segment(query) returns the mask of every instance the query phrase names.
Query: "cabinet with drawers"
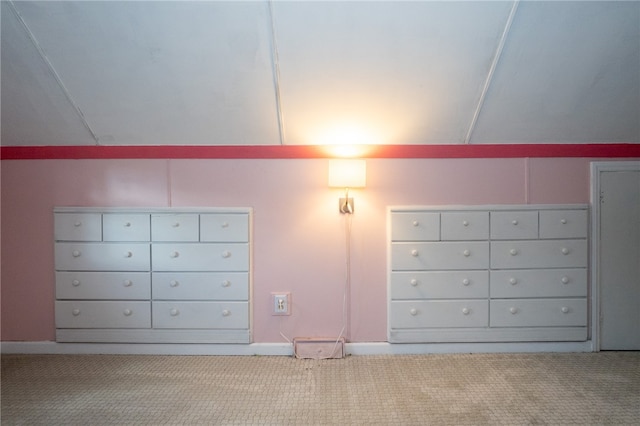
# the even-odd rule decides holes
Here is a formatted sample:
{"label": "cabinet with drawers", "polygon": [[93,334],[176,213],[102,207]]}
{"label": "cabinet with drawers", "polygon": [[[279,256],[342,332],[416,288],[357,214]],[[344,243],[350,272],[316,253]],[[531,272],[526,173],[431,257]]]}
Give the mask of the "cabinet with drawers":
{"label": "cabinet with drawers", "polygon": [[179,343],[251,343],[251,252],[250,237],[251,209],[186,209],[56,208],[54,214],[56,300],[55,313],[57,342]]}
{"label": "cabinet with drawers", "polygon": [[587,272],[588,264],[588,210],[586,205],[510,205],[498,206],[424,207],[393,207],[389,209],[388,337],[391,343],[425,342],[490,342],[585,341],[588,334]]}

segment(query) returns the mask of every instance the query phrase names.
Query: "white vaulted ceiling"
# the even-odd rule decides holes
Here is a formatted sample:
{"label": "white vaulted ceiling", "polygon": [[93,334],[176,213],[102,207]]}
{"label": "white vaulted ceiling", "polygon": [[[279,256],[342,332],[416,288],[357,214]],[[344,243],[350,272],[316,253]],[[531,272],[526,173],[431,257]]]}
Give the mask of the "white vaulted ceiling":
{"label": "white vaulted ceiling", "polygon": [[389,144],[579,143],[640,143],[640,2],[634,1],[515,1],[314,2],[308,1],[1,1],[2,146],[73,145],[237,145],[320,144],[340,141]]}

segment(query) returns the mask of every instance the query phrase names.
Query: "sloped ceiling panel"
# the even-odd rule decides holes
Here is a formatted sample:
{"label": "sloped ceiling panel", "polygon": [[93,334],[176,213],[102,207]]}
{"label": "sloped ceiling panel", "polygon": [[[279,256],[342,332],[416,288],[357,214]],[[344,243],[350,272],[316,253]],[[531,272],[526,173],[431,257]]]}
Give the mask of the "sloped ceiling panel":
{"label": "sloped ceiling panel", "polygon": [[274,17],[280,64],[285,141],[292,144],[317,144],[360,140],[371,143],[459,143],[463,141],[480,96],[482,87],[511,8],[510,2],[274,2]]}
{"label": "sloped ceiling panel", "polygon": [[502,55],[471,141],[482,143],[543,142],[550,143],[573,142],[640,142],[640,2],[520,2]]}
{"label": "sloped ceiling panel", "polygon": [[14,12],[9,3],[1,2],[0,7],[2,32],[1,65],[1,91],[2,95],[1,110],[2,123],[1,130],[2,144],[19,145],[41,145],[45,144],[62,145],[91,144],[95,142],[90,132],[83,123],[77,112],[52,74],[49,68],[23,27],[19,18]]}
{"label": "sloped ceiling panel", "polygon": [[47,56],[101,144],[279,144],[267,3],[241,2],[232,4],[223,2],[17,2],[13,3]]}

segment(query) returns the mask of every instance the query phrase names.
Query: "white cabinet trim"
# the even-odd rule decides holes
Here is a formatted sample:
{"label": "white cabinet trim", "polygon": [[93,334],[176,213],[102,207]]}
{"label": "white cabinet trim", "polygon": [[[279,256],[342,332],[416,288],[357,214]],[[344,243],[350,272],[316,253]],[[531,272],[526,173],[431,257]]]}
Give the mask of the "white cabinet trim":
{"label": "white cabinet trim", "polygon": [[[565,295],[561,291],[496,297],[490,293],[483,300],[488,303],[487,326],[480,320],[475,327],[461,328],[453,318],[449,325],[442,317],[429,322],[430,316],[425,313],[426,322],[409,318],[401,319],[400,315],[420,317],[420,308],[424,310],[429,306],[440,307],[445,302],[455,306],[466,298],[463,294],[447,299],[429,296],[426,290],[416,294],[426,296],[406,298],[407,291],[400,293],[392,291],[392,282],[398,283],[397,274],[408,273],[420,274],[438,272],[459,273],[465,270],[464,264],[442,263],[442,269],[430,267],[427,260],[420,261],[420,248],[436,250],[440,247],[447,249],[453,244],[487,244],[491,262],[481,269],[487,272],[498,271],[526,271],[530,275],[536,272],[536,268],[546,273],[556,271],[582,270],[588,277],[589,206],[583,204],[437,206],[391,206],[387,208],[388,324],[388,338],[391,343],[439,344],[459,342],[485,344],[501,342],[555,342],[559,344],[575,341],[588,342],[590,321],[588,312],[589,300],[586,288]],[[498,322],[492,319],[491,309],[500,305],[493,300],[525,306],[541,306],[561,309],[564,314],[556,314],[555,319],[521,318],[509,325],[507,318]],[[486,213],[488,218],[486,237],[481,241],[477,240],[478,234],[472,232],[468,240],[462,241],[464,233],[447,234],[441,228],[451,221],[443,221],[442,217],[464,218],[467,213],[472,217],[480,217],[478,213]],[[511,239],[508,232],[491,233],[492,214],[499,213],[504,221],[504,214],[510,212],[528,212],[528,226],[535,224],[535,233],[531,229],[525,239],[515,231]],[[581,218],[578,225],[571,228],[569,234],[554,236],[541,231],[542,226],[548,227],[550,222],[542,224],[538,217],[552,211],[551,217],[561,219],[557,213],[564,210],[573,214],[561,224],[574,225],[573,218]],[[412,225],[393,219],[394,215],[402,216],[405,221],[411,221],[410,213],[425,216],[440,215],[440,220],[432,220],[431,224],[439,224],[440,232],[418,232],[416,238],[412,239],[410,233]],[[533,256],[540,255],[541,259],[526,262],[514,261],[520,254]],[[393,228],[399,225],[405,228],[401,240],[393,237],[398,235]],[[500,247],[509,249],[511,242],[515,249],[499,254],[492,252]],[[421,235],[440,235],[438,240],[424,240]],[[416,250],[411,256],[406,254],[413,244]],[[399,307],[405,310],[404,315],[398,312]],[[557,252],[557,260],[549,251]],[[399,253],[404,256],[398,264]],[[394,329],[393,324],[403,325]],[[574,313],[570,322],[568,315]],[[451,315],[443,311],[441,315]]]}
{"label": "white cabinet trim", "polygon": [[[56,207],[53,211],[57,227],[54,231],[56,278],[56,338],[58,342],[89,343],[150,343],[163,344],[184,343],[247,344],[252,342],[252,208],[198,208]],[[154,278],[159,279],[166,271],[172,271],[173,281],[179,282],[176,276],[185,275],[183,286],[191,284],[180,296],[170,300],[167,292],[154,296]],[[188,226],[174,228],[170,218],[189,218]],[[201,229],[201,216],[206,216],[209,229],[203,241]],[[154,224],[164,224],[160,240],[154,239]],[[147,285],[146,289],[128,291],[135,285]],[[159,262],[154,249],[167,257]],[[158,309],[168,311],[165,318],[160,318]],[[82,232],[85,217],[90,231]],[[232,285],[245,287],[229,293]],[[129,274],[147,278],[143,280],[129,278]],[[242,276],[241,283],[231,278]],[[207,282],[192,282],[199,279]]]}

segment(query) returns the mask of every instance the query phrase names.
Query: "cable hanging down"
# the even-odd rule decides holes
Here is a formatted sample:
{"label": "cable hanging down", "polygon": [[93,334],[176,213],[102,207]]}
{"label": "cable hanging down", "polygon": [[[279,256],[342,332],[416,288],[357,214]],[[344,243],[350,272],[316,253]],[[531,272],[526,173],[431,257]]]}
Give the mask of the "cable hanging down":
{"label": "cable hanging down", "polygon": [[[326,356],[312,358],[315,360],[333,359],[344,336],[349,338],[350,328],[350,321],[348,308],[350,288],[351,288],[351,246],[352,220],[353,216],[350,214],[344,216],[345,232],[345,271],[342,301],[342,326],[340,331],[331,350]],[[294,345],[294,356],[297,358],[301,358],[297,353]],[[290,343],[292,342],[281,332],[281,336]]]}

